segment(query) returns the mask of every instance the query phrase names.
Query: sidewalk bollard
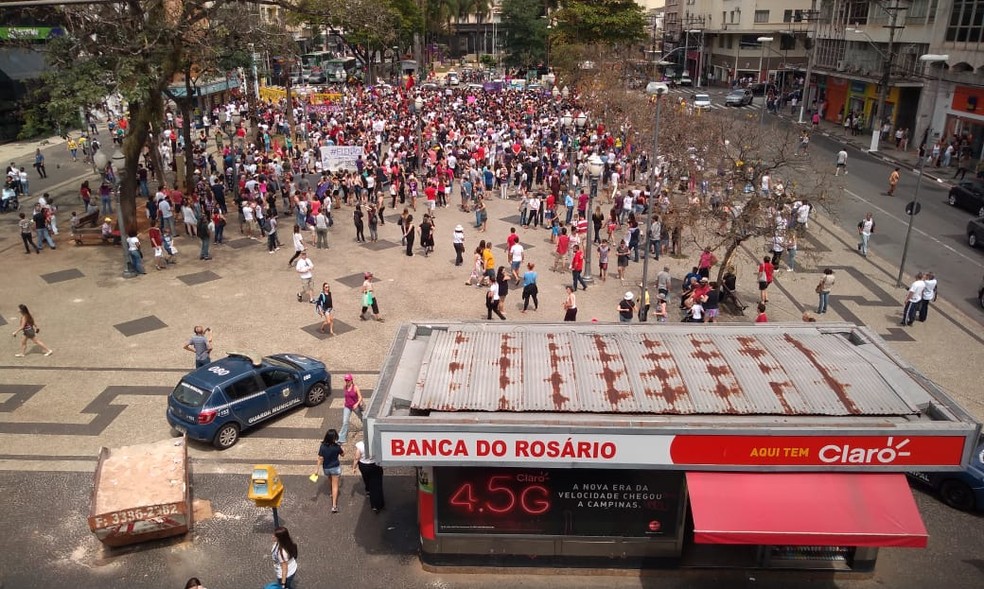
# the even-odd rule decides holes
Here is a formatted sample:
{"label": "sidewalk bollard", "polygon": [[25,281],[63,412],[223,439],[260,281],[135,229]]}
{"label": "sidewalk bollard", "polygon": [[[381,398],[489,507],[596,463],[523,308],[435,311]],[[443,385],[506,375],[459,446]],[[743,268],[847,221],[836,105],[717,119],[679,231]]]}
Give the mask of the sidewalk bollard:
{"label": "sidewalk bollard", "polygon": [[878,151],[880,136],[880,129],[874,129],[872,132],[871,142],[869,148],[869,152],[876,152]]}

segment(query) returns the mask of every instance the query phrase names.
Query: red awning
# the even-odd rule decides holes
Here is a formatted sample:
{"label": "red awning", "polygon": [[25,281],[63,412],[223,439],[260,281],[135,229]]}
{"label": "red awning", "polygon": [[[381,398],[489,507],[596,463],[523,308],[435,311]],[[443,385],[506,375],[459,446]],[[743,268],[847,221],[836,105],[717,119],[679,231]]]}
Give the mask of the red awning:
{"label": "red awning", "polygon": [[687,480],[694,521],[695,543],[812,546],[921,547],[927,546],[927,534],[904,474],[804,473],[740,473],[688,472]]}

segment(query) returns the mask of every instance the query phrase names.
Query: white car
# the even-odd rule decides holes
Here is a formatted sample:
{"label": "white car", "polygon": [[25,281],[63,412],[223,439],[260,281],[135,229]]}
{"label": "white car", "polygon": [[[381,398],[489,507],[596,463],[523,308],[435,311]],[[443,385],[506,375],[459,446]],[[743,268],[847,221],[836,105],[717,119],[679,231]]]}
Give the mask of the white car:
{"label": "white car", "polygon": [[692,104],[694,109],[699,110],[709,110],[711,107],[711,97],[707,94],[697,94],[692,97]]}

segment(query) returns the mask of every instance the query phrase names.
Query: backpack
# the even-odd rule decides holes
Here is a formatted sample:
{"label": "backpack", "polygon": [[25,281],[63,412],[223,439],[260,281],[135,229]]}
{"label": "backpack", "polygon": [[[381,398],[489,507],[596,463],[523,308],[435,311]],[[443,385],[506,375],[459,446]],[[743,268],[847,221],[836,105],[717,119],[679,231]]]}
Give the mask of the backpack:
{"label": "backpack", "polygon": [[202,236],[209,237],[209,223],[207,217],[204,215],[200,215],[198,220],[197,227],[198,236]]}

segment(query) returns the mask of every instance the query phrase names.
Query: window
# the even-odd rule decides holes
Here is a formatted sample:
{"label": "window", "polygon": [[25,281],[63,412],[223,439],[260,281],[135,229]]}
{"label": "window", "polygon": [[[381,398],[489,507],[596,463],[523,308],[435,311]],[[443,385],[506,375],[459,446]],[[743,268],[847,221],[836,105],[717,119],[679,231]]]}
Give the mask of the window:
{"label": "window", "polygon": [[732,49],[733,47],[733,37],[729,35],[727,38],[727,47],[728,49]]}
{"label": "window", "polygon": [[945,35],[945,40],[949,42],[960,42],[979,43],[981,39],[981,28],[984,23],[984,0],[954,0],[952,9]]}
{"label": "window", "polygon": [[260,392],[260,387],[258,382],[254,375],[250,374],[226,387],[225,391],[227,396],[232,400],[237,400],[245,398]]}
{"label": "window", "polygon": [[783,22],[787,23],[794,22],[798,23],[803,21],[803,11],[799,10],[785,10],[783,17]]}
{"label": "window", "polygon": [[769,18],[770,10],[756,10],[754,13],[754,23],[769,23]]}
{"label": "window", "polygon": [[263,372],[261,376],[265,387],[268,388],[291,382],[294,380],[293,374],[288,371],[280,369],[274,369]]}
{"label": "window", "polygon": [[795,50],[796,44],[794,35],[782,34],[780,37],[780,50],[785,51],[791,50]]}
{"label": "window", "polygon": [[718,47],[723,49],[725,46],[725,37],[726,36],[722,35],[718,37]]}

